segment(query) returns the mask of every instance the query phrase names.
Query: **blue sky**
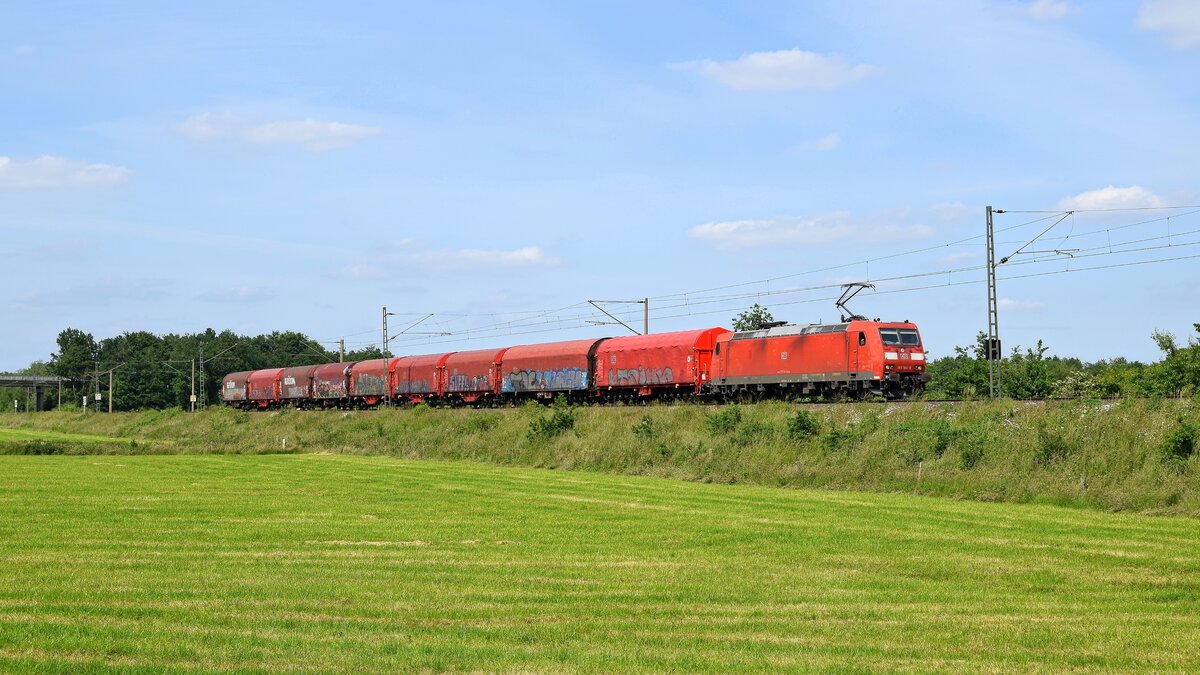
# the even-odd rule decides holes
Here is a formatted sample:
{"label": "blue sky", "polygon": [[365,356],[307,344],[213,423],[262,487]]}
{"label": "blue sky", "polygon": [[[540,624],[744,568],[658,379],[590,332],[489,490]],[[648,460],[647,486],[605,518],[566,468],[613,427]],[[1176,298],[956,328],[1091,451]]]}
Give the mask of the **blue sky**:
{"label": "blue sky", "polygon": [[[1052,352],[1086,358],[1155,358],[1152,329],[1188,334],[1200,315],[1200,218],[1193,210],[1095,211],[1200,204],[1200,2],[1041,2],[501,3],[28,3],[0,8],[0,248],[9,280],[0,300],[0,370],[50,357],[58,331],[70,325],[105,338],[125,331],[188,332],[210,327],[249,333],[290,329],[356,346],[379,342],[380,306],[389,306],[393,332],[432,312],[413,332],[450,332],[449,336],[404,335],[391,345],[396,353],[417,353],[621,333],[584,301],[651,297],[652,331],[727,324],[737,311],[757,301],[796,323],[835,319],[836,284],[865,279],[878,285],[851,306],[865,315],[917,321],[936,357],[987,327],[982,239],[944,246],[983,233],[985,209],[1075,211],[1028,250],[1075,250],[1075,256],[1024,253],[1000,269],[1001,331],[1007,346],[1045,340]],[[1048,214],[1005,213],[996,253],[1007,256],[1055,220],[1031,222]],[[639,320],[640,306],[609,307]]]}

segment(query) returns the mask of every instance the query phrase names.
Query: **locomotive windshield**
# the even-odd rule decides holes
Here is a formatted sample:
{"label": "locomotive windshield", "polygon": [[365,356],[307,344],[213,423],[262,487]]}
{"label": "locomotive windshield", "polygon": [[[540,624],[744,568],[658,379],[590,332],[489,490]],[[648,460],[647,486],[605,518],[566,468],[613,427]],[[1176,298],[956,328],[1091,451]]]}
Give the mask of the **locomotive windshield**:
{"label": "locomotive windshield", "polygon": [[894,329],[882,328],[879,331],[883,345],[896,346],[920,346],[920,341],[919,336],[916,330],[908,329]]}

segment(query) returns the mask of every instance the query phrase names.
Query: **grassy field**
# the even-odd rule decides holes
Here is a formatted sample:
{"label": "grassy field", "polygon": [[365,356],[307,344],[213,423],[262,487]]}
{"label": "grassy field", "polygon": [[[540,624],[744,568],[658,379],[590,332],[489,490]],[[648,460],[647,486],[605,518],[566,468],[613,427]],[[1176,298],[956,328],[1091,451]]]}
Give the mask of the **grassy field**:
{"label": "grassy field", "polygon": [[[1011,401],[885,405],[872,403],[812,406],[778,403],[737,406],[588,407],[556,412],[537,406],[496,410],[404,409],[373,412],[309,411],[244,412],[215,407],[196,415],[177,410],[106,414],[70,412],[0,415],[0,428],[45,435],[41,440],[0,439],[0,454],[298,453],[376,454],[413,459],[467,460],[500,465],[582,470],[676,478],[690,481],[894,492],[991,501],[1057,504],[1117,511],[1200,515],[1200,399],[1177,400],[1070,401],[1039,404]],[[60,434],[112,437],[109,442],[77,441]]]}
{"label": "grassy field", "polygon": [[66,433],[48,430],[0,428],[0,442],[11,441],[19,442],[32,441],[76,443],[111,443],[131,440],[95,434]]}
{"label": "grassy field", "polygon": [[1200,669],[1200,527],[1194,519],[1150,517],[1039,505],[986,504],[925,497],[711,485],[649,478],[370,457],[308,455],[215,455],[0,457],[0,670],[186,670],[190,669],[614,671],[811,669],[961,671],[1154,669],[1186,671]]}

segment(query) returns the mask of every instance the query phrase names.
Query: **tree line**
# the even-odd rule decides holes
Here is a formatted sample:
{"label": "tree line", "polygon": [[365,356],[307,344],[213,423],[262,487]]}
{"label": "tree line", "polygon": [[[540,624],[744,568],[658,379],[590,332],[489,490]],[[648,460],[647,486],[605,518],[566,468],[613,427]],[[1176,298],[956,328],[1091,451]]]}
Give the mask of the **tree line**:
{"label": "tree line", "polygon": [[[1151,336],[1162,353],[1162,360],[1148,364],[1119,357],[1089,363],[1073,357],[1045,356],[1048,349],[1040,339],[1035,347],[1023,349],[1016,347],[996,364],[1002,396],[1017,399],[1056,397],[1063,398],[1079,398],[1137,396],[1150,397],[1176,397],[1200,394],[1200,322],[1193,325],[1198,335],[1181,342],[1173,334],[1155,330]],[[954,355],[930,361],[928,368],[930,379],[926,394],[931,397],[966,398],[985,396],[989,393],[989,366],[986,356],[986,334],[980,332],[973,347],[955,347]]]}
{"label": "tree line", "polygon": [[[63,386],[61,402],[56,389],[46,389],[45,409],[81,406],[85,394],[94,406],[94,392],[102,394],[101,408],[108,409],[109,370],[112,374],[112,402],[114,410],[163,409],[173,407],[189,408],[194,385],[199,402],[218,403],[222,377],[229,372],[336,362],[340,355],[299,332],[285,331],[253,336],[240,335],[228,330],[220,332],[210,329],[200,333],[158,335],[143,331],[128,332],[97,341],[92,334],[70,327],[58,334],[57,349],[47,361],[37,361],[15,374],[60,376],[71,380]],[[0,389],[0,400],[9,411],[13,399],[23,408],[26,394],[22,389]],[[346,352],[346,360],[378,358],[384,355],[376,346]]]}

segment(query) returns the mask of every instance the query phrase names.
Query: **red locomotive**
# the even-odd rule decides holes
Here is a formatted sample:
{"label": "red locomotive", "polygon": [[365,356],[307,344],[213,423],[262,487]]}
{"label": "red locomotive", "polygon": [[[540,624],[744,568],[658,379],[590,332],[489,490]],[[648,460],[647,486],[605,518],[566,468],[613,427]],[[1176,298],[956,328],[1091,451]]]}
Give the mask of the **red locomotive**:
{"label": "red locomotive", "polygon": [[879,322],[853,316],[839,323],[805,325],[771,324],[757,330],[734,332],[719,327],[641,336],[579,340],[291,368],[232,373],[223,379],[221,400],[234,407],[264,409],[279,406],[361,408],[374,407],[385,401],[439,405],[501,405],[562,395],[575,402],[661,400],[704,398],[714,400],[806,397],[810,396],[860,398],[875,396],[902,398],[918,394],[926,381],[925,354],[917,326],[909,322]]}

